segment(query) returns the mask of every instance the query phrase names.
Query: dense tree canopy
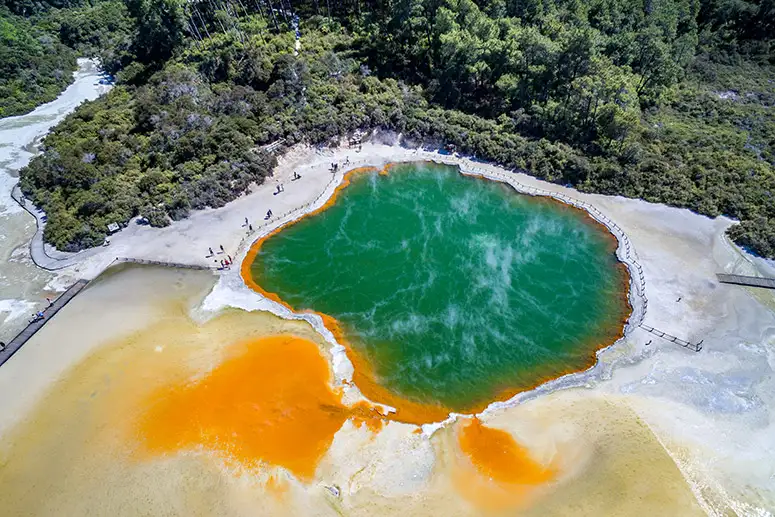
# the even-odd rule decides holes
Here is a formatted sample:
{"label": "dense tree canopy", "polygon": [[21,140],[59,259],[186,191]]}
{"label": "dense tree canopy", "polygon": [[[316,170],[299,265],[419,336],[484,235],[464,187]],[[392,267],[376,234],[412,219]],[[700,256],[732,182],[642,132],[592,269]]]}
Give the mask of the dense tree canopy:
{"label": "dense tree canopy", "polygon": [[[22,172],[22,189],[50,213],[45,238],[62,249],[76,249],[100,243],[107,224],[140,215],[161,226],[193,209],[223,205],[269,174],[274,160],[260,152],[260,146],[283,137],[289,142],[330,143],[354,129],[384,128],[399,131],[411,139],[443,145],[584,190],[631,196],[687,207],[708,215],[728,214],[743,221],[729,232],[736,241],[764,255],[775,256],[775,138],[773,66],[773,0],[348,0],[341,2],[270,0],[126,0],[125,4],[115,1],[67,10],[75,14],[58,17],[58,33],[67,45],[103,55],[107,67],[118,74],[119,85],[110,95],[81,107],[45,140],[46,152]],[[294,14],[301,18],[302,52],[294,50]]]}
{"label": "dense tree canopy", "polygon": [[30,111],[40,104],[54,99],[72,80],[72,73],[76,65],[75,55],[73,51],[59,42],[56,35],[40,28],[24,18],[14,15],[0,7],[0,117],[22,114]]}
{"label": "dense tree canopy", "polygon": [[112,74],[129,64],[134,58],[132,51],[136,35],[136,27],[125,4],[120,0],[107,0],[80,8],[57,11],[50,14],[45,21],[51,26],[55,27],[62,43],[76,50],[80,55],[98,57],[105,71]]}

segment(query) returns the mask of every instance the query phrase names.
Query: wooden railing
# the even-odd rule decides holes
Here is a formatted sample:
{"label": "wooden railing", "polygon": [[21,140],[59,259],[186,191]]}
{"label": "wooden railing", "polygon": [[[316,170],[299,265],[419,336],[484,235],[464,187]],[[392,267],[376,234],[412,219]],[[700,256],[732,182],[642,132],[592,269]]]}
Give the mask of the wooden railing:
{"label": "wooden railing", "polygon": [[608,228],[611,233],[616,237],[619,244],[617,252],[620,259],[629,270],[633,296],[633,311],[628,321],[626,332],[633,330],[642,324],[648,309],[648,299],[646,295],[646,281],[643,268],[639,262],[633,246],[629,238],[622,228],[593,205],[562,193],[522,184],[512,177],[508,175],[467,164],[458,158],[450,157],[439,157],[436,161],[449,165],[457,166],[463,174],[483,177],[500,181],[509,185],[520,193],[554,198],[566,204],[583,209],[594,219]]}
{"label": "wooden railing", "polygon": [[216,270],[218,268],[194,264],[189,264],[165,261],[150,260],[125,257],[116,257],[113,262],[124,263],[131,263],[162,266],[185,269],[202,270]]}
{"label": "wooden railing", "polygon": [[645,330],[666,340],[680,345],[684,347],[698,352],[702,350],[702,344],[704,340],[702,340],[696,343],[692,343],[682,339],[676,337],[652,327],[642,324],[641,323],[640,327]]}

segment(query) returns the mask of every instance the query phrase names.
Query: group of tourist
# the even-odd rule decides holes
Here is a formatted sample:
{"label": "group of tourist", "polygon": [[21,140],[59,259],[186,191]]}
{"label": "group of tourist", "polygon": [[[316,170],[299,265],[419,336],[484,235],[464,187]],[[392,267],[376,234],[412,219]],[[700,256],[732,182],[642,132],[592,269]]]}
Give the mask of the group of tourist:
{"label": "group of tourist", "polygon": [[[233,263],[231,256],[227,254],[227,258],[219,260],[215,259],[214,263],[219,264],[221,269],[228,269]],[[242,226],[247,228],[249,233],[253,231],[253,227],[246,216]],[[278,184],[276,190],[273,194],[277,195],[284,192],[284,187],[282,184]],[[273,210],[268,209],[264,218],[264,220],[268,220],[273,217]],[[302,177],[298,172],[294,171],[293,173],[292,180],[298,180]],[[209,254],[207,258],[213,258],[215,254],[212,247],[208,247]],[[223,245],[219,245],[220,250],[219,254],[224,254],[225,252]],[[338,170],[338,164],[332,164],[332,170]],[[347,161],[349,163],[349,157]]]}
{"label": "group of tourist", "polygon": [[[232,257],[228,253],[225,259],[220,259],[220,262],[217,258],[213,261],[217,264],[220,264],[220,268],[223,269],[229,268],[233,263]],[[208,258],[214,257],[215,254],[212,247],[208,248],[209,253]],[[226,253],[223,245],[219,245],[220,252],[217,254],[224,254]],[[247,217],[246,222],[247,224]]]}
{"label": "group of tourist", "polygon": [[[337,163],[331,162],[330,172],[335,173],[339,171],[339,164]],[[349,156],[347,156],[344,162],[345,166],[350,164]]]}

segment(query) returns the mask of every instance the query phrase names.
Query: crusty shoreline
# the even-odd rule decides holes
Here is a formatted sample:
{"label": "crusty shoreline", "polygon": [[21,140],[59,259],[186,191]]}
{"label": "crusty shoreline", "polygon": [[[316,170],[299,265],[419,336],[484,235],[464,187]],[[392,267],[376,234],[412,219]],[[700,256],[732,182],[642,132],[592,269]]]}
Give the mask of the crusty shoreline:
{"label": "crusty shoreline", "polygon": [[[762,414],[742,412],[731,430],[715,418],[715,408],[703,406],[705,398],[734,400],[741,395],[739,386],[725,384],[721,372],[744,365],[751,376],[747,397],[758,397],[761,391],[755,387],[768,381],[757,373],[761,360],[758,345],[741,347],[739,343],[759,343],[773,332],[775,321],[772,311],[746,289],[718,284],[715,274],[723,271],[750,274],[767,267],[767,263],[750,258],[726,239],[725,230],[733,221],[722,217],[711,219],[686,210],[620,197],[585,193],[463,157],[446,155],[435,150],[408,149],[391,142],[364,144],[361,154],[351,149],[330,149],[306,155],[318,157],[318,166],[325,172],[332,162],[350,158],[349,168],[369,166],[380,168],[389,163],[428,161],[458,166],[463,172],[503,179],[522,192],[559,197],[562,202],[583,206],[594,219],[604,221],[620,243],[618,252],[631,269],[635,312],[625,336],[613,345],[598,351],[596,364],[586,371],[563,376],[505,401],[492,403],[480,416],[492,419],[516,406],[562,389],[583,388],[610,394],[627,394],[627,402],[656,435],[693,487],[705,486],[709,479],[732,486],[739,481],[742,492],[746,482],[767,487],[766,473],[757,474],[757,481],[731,478],[720,466],[718,471],[704,463],[709,446],[731,466],[752,446],[745,437],[751,421],[763,418]],[[253,293],[232,270],[222,275],[218,285],[206,304],[213,310],[228,306],[274,311],[282,317],[307,320],[331,342],[335,371],[340,382],[352,379],[352,367],[341,348],[316,315],[293,313]],[[704,341],[704,350],[697,354],[636,327],[641,322],[691,342]],[[306,203],[319,199],[303,211],[311,211],[323,205],[341,180],[337,174]],[[278,227],[273,225],[254,236],[245,237],[236,260],[241,261],[254,240]],[[299,162],[281,163],[280,173],[290,174]],[[431,434],[445,423],[423,425],[424,434]],[[705,509],[716,503],[705,501],[700,490],[694,493]],[[360,394],[345,382],[346,390],[355,401]],[[759,407],[775,408],[775,396]],[[302,210],[285,216],[294,219],[302,216]],[[747,314],[743,322],[737,314]],[[457,419],[453,414],[445,422]],[[766,428],[760,434],[770,436]]]}
{"label": "crusty shoreline", "polygon": [[[238,265],[253,241],[285,222],[279,217],[298,218],[300,207],[310,209],[325,202],[341,180],[341,171],[361,166],[381,167],[390,162],[435,161],[479,168],[487,174],[504,175],[528,189],[537,188],[588,203],[623,230],[647,281],[643,292],[650,302],[643,322],[689,341],[705,340],[705,349],[697,354],[635,328],[615,345],[598,352],[598,362],[589,370],[557,379],[502,403],[491,403],[482,418],[497,418],[511,407],[561,389],[579,387],[592,393],[619,396],[656,435],[692,484],[705,487],[710,482],[722,486],[734,498],[754,486],[766,491],[773,487],[765,466],[775,461],[768,451],[775,451],[775,424],[766,416],[775,410],[775,377],[766,357],[775,335],[775,298],[771,293],[718,284],[714,275],[721,271],[745,274],[766,271],[768,264],[748,257],[725,238],[724,230],[733,222],[725,218],[710,219],[685,210],[619,197],[588,194],[486,164],[429,150],[400,147],[393,136],[387,136],[386,143],[366,142],[360,152],[347,148],[321,150],[297,146],[281,158],[274,177],[250,194],[216,210],[204,210],[160,230],[134,224],[113,237],[111,245],[58,274],[63,286],[79,277],[95,277],[119,256],[213,266],[213,261],[229,254]],[[219,273],[218,283],[202,304],[205,314],[227,307],[276,312],[288,319],[305,319],[332,344],[333,366],[340,382],[353,374],[341,348],[333,346],[334,338],[314,315],[294,314],[250,290],[243,282],[236,267]],[[59,372],[83,359],[85,350],[62,350],[57,359]],[[223,244],[226,253],[207,258],[208,248]],[[357,389],[345,387],[346,402],[358,398]],[[263,215],[269,207],[279,218],[264,222]],[[272,194],[279,182],[285,185],[285,192],[277,196]],[[340,173],[332,174],[329,170],[332,162],[340,163]],[[253,233],[243,227],[245,216],[253,225]],[[301,173],[302,180],[290,181],[293,171]],[[754,455],[760,459],[753,465],[743,462]],[[438,426],[428,424],[424,429],[427,435]],[[23,348],[16,356],[20,359],[26,355]],[[26,400],[34,400],[34,394],[27,392]],[[726,382],[727,377],[746,381]],[[713,462],[706,461],[711,450]]]}
{"label": "crusty shoreline", "polygon": [[[594,353],[588,362],[576,368],[571,368],[550,377],[537,379],[528,386],[510,386],[484,404],[466,409],[465,414],[479,413],[495,402],[507,402],[522,393],[528,393],[543,385],[569,375],[580,374],[594,367],[598,359],[598,352],[616,344],[628,333],[637,328],[645,315],[647,300],[643,291],[645,284],[642,268],[634,258],[634,251],[626,235],[618,226],[590,205],[566,196],[524,186],[505,175],[490,174],[478,168],[436,161],[432,162],[390,162],[381,169],[373,167],[359,167],[347,170],[329,197],[321,196],[322,204],[314,202],[282,217],[285,222],[253,241],[245,253],[240,253],[240,273],[243,281],[249,288],[293,313],[294,309],[277,295],[266,291],[253,278],[251,272],[252,262],[265,241],[285,228],[323,211],[334,204],[340,192],[350,184],[352,176],[364,172],[377,172],[385,175],[392,166],[402,163],[433,164],[456,168],[462,176],[481,178],[510,185],[518,193],[546,197],[589,216],[591,224],[602,226],[612,240],[616,242],[616,254],[621,266],[625,271],[622,293],[628,309],[617,333],[592,347]],[[332,351],[344,347],[347,356],[341,362],[348,363],[348,376],[341,376],[341,383],[355,386],[369,400],[398,410],[398,414],[388,418],[403,422],[429,426],[434,430],[440,422],[448,419],[451,410],[434,404],[418,404],[389,391],[377,383],[369,365],[347,341],[337,321],[330,316],[317,313],[321,320],[316,326],[322,334],[332,333]]]}
{"label": "crusty shoreline", "polygon": [[[434,150],[404,148],[393,142],[383,144],[368,142],[359,150],[348,148],[316,149],[297,146],[282,157],[273,177],[249,194],[221,208],[200,211],[163,229],[156,229],[133,224],[112,238],[113,243],[69,268],[69,274],[75,277],[94,277],[112,264],[116,257],[124,257],[217,267],[222,259],[231,258],[234,266],[218,273],[224,281],[231,278],[230,285],[238,289],[234,277],[239,278],[239,267],[253,243],[282,227],[324,206],[340,187],[348,170],[362,167],[374,167],[380,169],[388,164],[425,161],[456,167],[464,175],[482,177],[501,182],[524,194],[546,196],[583,210],[593,219],[606,227],[618,242],[617,257],[627,267],[630,279],[629,298],[632,310],[622,338],[597,352],[598,357],[633,333],[650,313],[646,272],[638,259],[636,248],[627,232],[604,207],[598,206],[600,200],[622,200],[632,203],[646,203],[642,201],[586,194],[462,156],[447,154]],[[564,376],[544,384],[536,390],[520,393],[514,397],[513,403],[540,391],[581,384],[588,373],[596,368],[599,359],[590,369]],[[686,339],[693,339],[693,335],[669,326],[658,315],[649,318],[649,324]],[[226,252],[209,257],[209,247],[217,252],[222,244]],[[289,318],[286,308],[275,307],[272,311]],[[268,221],[261,217],[269,208],[274,214]],[[276,185],[284,185],[285,191],[275,195]],[[290,180],[294,172],[302,173],[299,181]],[[330,334],[315,324],[321,332],[327,333],[333,346],[337,345]],[[334,174],[330,171],[332,162],[340,166]],[[351,376],[343,374],[339,380],[349,381]],[[246,228],[244,222],[246,216],[250,226]],[[718,218],[726,228],[727,221]],[[348,365],[343,371],[352,371]]]}

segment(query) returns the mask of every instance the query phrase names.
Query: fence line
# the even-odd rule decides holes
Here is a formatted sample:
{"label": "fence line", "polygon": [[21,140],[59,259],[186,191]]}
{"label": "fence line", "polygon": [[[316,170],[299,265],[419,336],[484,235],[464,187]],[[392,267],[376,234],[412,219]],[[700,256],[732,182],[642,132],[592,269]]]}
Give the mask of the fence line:
{"label": "fence line", "polygon": [[126,257],[116,257],[113,262],[124,263],[132,263],[150,265],[156,265],[183,269],[206,270],[215,270],[220,268],[214,268],[214,267],[192,264],[188,264],[173,262],[141,259]]}
{"label": "fence line", "polygon": [[[609,218],[593,205],[561,193],[523,184],[504,174],[488,171],[480,167],[474,167],[454,158],[433,157],[431,161],[458,167],[462,174],[476,175],[506,183],[519,192],[531,195],[550,197],[584,210],[594,219],[608,228],[617,239],[619,245],[617,251],[620,259],[629,270],[632,291],[640,303],[633,303],[633,312],[630,316],[625,332],[629,332],[643,323],[648,307],[648,299],[645,292],[646,283],[643,269],[636,257],[634,248],[629,238],[619,225]],[[320,194],[313,200],[301,206],[269,219],[249,234],[243,237],[238,246],[238,255],[242,252],[245,245],[253,243],[265,233],[270,227],[277,228],[282,226],[311,210],[326,195],[333,184],[338,182],[335,174]]]}
{"label": "fence line", "polygon": [[240,256],[246,245],[249,246],[259,239],[269,231],[283,226],[311,211],[318,207],[315,206],[329,190],[332,185],[339,185],[335,174],[318,196],[312,200],[298,207],[289,210],[280,215],[271,217],[261,224],[256,227],[253,232],[250,232],[241,239],[237,248],[236,256]]}
{"label": "fence line", "polygon": [[[505,174],[486,170],[481,167],[475,167],[452,157],[447,158],[435,156],[429,160],[434,162],[457,167],[463,175],[478,176],[508,184],[518,192],[530,195],[554,198],[568,205],[584,210],[595,220],[606,227],[618,241],[617,254],[620,260],[628,268],[630,279],[630,299],[634,308],[625,327],[625,335],[633,330],[640,327],[649,332],[697,352],[701,351],[703,341],[692,343],[643,324],[648,308],[649,301],[646,292],[646,282],[643,267],[638,261],[636,252],[628,236],[620,226],[592,204],[559,192],[526,185]],[[250,245],[271,229],[279,228],[301,216],[317,208],[320,201],[329,191],[331,187],[339,184],[334,174],[330,181],[316,198],[301,206],[269,219],[241,239],[238,249],[237,256],[242,253],[246,244]]]}
{"label": "fence line", "polygon": [[696,343],[692,343],[682,339],[676,337],[672,335],[650,326],[646,325],[641,325],[641,328],[655,335],[684,347],[694,350],[696,352],[702,351],[702,344],[704,340],[702,340]]}
{"label": "fence line", "polygon": [[11,197],[15,202],[35,219],[36,225],[36,230],[28,245],[31,259],[36,266],[44,270],[52,272],[60,270],[73,265],[82,259],[90,256],[96,253],[99,247],[84,249],[61,258],[53,257],[46,251],[43,233],[47,219],[47,214],[41,209],[37,207],[23,195],[22,191],[18,182],[11,190]]}

